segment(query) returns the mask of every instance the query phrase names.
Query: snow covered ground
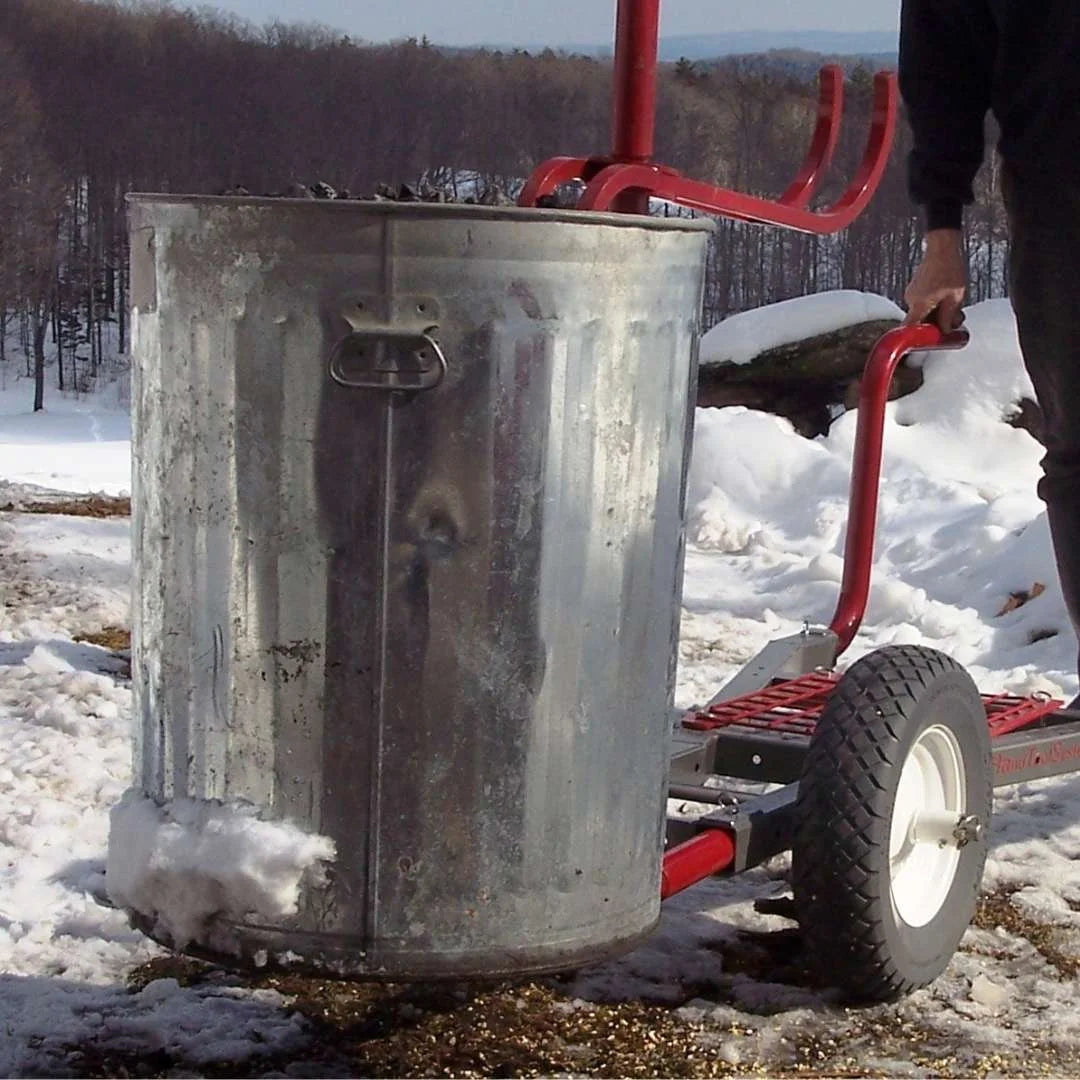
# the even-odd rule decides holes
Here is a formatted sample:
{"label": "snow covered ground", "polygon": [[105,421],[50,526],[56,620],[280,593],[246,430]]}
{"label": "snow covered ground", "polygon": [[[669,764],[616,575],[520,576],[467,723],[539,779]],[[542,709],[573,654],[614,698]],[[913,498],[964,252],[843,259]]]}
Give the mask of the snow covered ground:
{"label": "snow covered ground", "polygon": [[[122,660],[105,648],[75,640],[129,622],[130,537],[128,520],[0,513],[0,792],[0,1033],[0,1075],[78,1075],[82,1070],[76,1048],[101,1046],[142,1055],[164,1052],[196,1068],[213,1061],[243,1060],[258,1046],[271,1053],[300,1047],[303,1027],[275,994],[215,986],[184,992],[173,981],[159,980],[132,994],[124,982],[133,967],[160,953],[127,925],[125,917],[93,899],[103,894],[108,811],[130,782],[130,694]],[[9,387],[0,397],[0,506],[35,499],[45,487],[74,492],[127,491],[130,449],[126,414],[67,402],[54,393],[47,413],[34,417],[30,381]]]}
{"label": "snow covered ground", "polygon": [[[304,1062],[319,1035],[287,994],[226,976],[187,986],[169,976],[130,987],[131,971],[163,954],[101,902],[109,809],[129,783],[129,690],[122,656],[77,638],[128,623],[129,532],[126,518],[92,519],[18,511],[42,491],[119,493],[128,490],[127,416],[101,401],[70,403],[53,393],[45,415],[30,415],[31,386],[10,377],[0,396],[0,506],[15,506],[0,515],[0,976],[0,1075],[81,1075],[105,1054],[142,1057],[170,1075],[202,1075],[206,1069],[281,1076],[282,1062]],[[707,1071],[779,1071],[807,1063],[827,1073],[919,1075],[982,1072],[1077,1074],[1080,1046],[1077,972],[1080,968],[1080,777],[1064,777],[999,792],[985,886],[995,892],[942,980],[897,1006],[842,1010],[799,978],[780,919],[753,913],[752,899],[782,891],[783,859],[738,878],[705,882],[668,902],[659,932],[636,952],[558,983],[564,1011],[589,1010],[592,1002],[641,1000],[661,1003],[693,1028]],[[870,610],[849,658],[886,643],[921,642],[942,648],[967,665],[983,688],[1074,696],[1076,645],[1057,587],[1043,509],[1034,494],[1040,448],[1002,419],[1029,388],[1020,366],[1011,314],[1004,303],[990,302],[967,313],[973,340],[967,351],[927,357],[925,387],[889,407],[880,529]],[[689,547],[678,698],[685,705],[704,700],[767,640],[828,619],[835,604],[855,416],[841,416],[828,436],[810,443],[773,416],[735,408],[699,411],[690,488]],[[1031,592],[1038,582],[1046,591],[1003,615],[1010,593]],[[821,319],[788,307],[793,326]]]}
{"label": "snow covered ground", "polygon": [[0,481],[18,482],[66,492],[90,491],[114,495],[130,490],[130,420],[121,383],[114,382],[98,395],[75,398],[62,395],[51,386],[46,389],[44,411],[35,415],[32,410],[33,392],[32,381],[5,373],[0,380]]}

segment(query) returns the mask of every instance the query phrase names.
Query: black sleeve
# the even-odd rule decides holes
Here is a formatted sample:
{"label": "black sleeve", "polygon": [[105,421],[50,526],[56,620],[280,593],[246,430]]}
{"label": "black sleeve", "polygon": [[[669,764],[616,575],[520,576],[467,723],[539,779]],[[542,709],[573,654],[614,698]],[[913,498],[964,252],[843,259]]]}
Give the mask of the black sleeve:
{"label": "black sleeve", "polygon": [[990,106],[992,78],[996,52],[996,31],[987,0],[902,0],[899,73],[900,87],[914,135],[914,147],[909,159],[909,189],[914,202],[926,207],[928,229],[961,227],[963,206],[974,199],[972,184],[984,156],[984,119]]}

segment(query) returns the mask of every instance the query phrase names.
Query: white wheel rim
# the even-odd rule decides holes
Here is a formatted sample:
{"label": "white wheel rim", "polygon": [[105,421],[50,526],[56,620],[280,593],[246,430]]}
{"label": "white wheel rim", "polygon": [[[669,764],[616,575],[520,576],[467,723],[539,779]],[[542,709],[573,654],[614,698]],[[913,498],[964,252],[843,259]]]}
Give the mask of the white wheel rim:
{"label": "white wheel rim", "polygon": [[911,747],[902,769],[893,808],[889,849],[891,895],[896,912],[903,921],[913,927],[925,926],[938,914],[945,902],[955,877],[960,858],[960,842],[951,834],[966,813],[966,789],[963,757],[956,736],[942,725],[934,725],[922,732]]}

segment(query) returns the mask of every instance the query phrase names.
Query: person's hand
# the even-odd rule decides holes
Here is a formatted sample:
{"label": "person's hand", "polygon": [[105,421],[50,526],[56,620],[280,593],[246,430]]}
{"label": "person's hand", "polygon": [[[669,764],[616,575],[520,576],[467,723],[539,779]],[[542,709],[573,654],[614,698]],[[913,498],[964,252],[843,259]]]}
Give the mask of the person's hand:
{"label": "person's hand", "polygon": [[944,333],[958,328],[964,322],[961,307],[966,291],[966,266],[963,252],[962,235],[959,230],[939,229],[927,233],[924,256],[905,292],[905,301],[909,311],[904,323],[910,325],[931,321],[936,323]]}

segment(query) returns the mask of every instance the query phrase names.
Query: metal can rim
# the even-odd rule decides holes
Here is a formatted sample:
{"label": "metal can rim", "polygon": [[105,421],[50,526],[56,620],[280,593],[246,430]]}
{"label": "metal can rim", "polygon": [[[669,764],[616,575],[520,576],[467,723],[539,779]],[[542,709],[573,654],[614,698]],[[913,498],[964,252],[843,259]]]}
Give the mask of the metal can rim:
{"label": "metal can rim", "polygon": [[266,209],[278,207],[294,210],[302,206],[314,213],[362,213],[366,216],[395,216],[404,219],[456,219],[529,223],[561,223],[583,225],[599,225],[667,232],[713,232],[716,224],[711,218],[671,218],[621,213],[507,206],[490,206],[461,203],[437,203],[344,199],[337,200],[246,196],[216,196],[134,192],[125,196],[129,205],[162,206],[227,207]]}

